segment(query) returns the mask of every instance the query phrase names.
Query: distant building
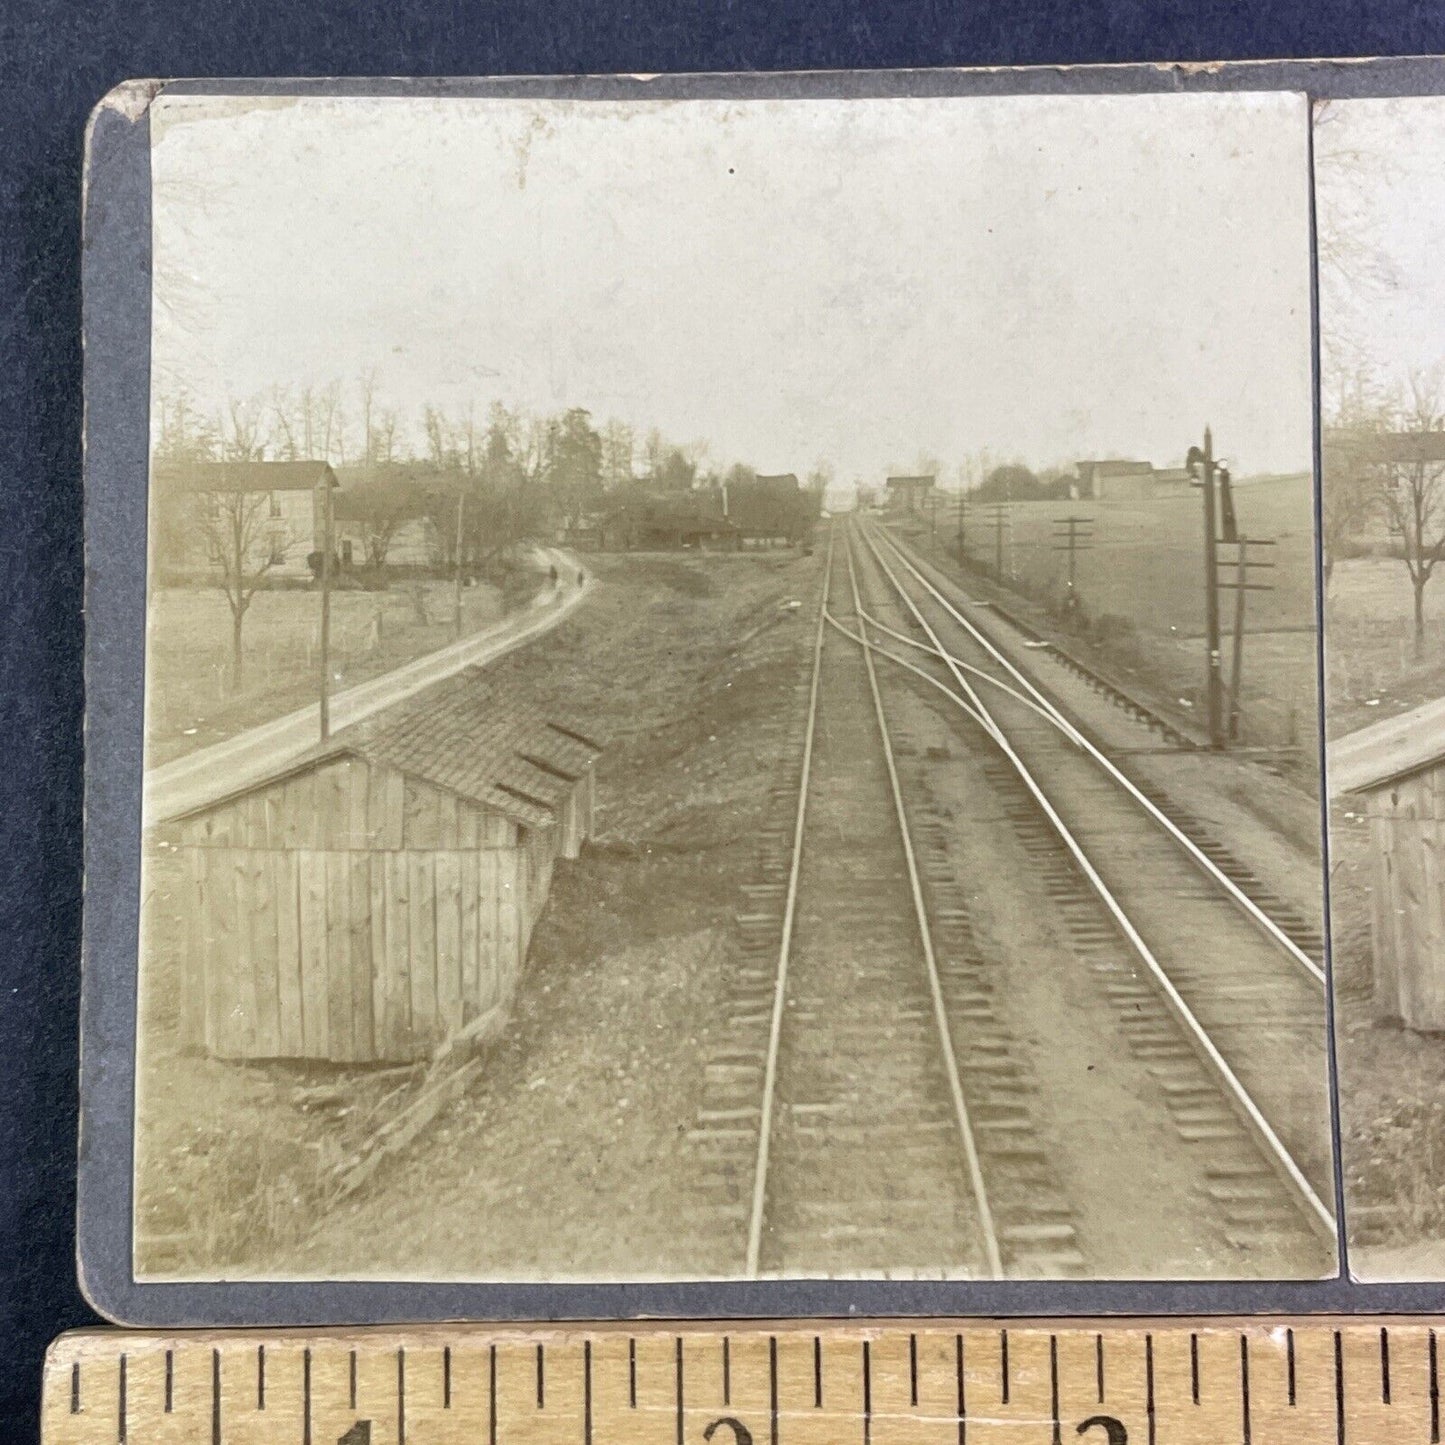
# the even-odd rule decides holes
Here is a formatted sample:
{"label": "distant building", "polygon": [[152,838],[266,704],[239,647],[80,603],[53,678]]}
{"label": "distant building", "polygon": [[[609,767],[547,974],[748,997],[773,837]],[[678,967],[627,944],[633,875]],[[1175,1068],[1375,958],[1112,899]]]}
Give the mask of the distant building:
{"label": "distant building", "polygon": [[918,513],[925,510],[935,484],[935,476],[889,476],[886,482],[890,507],[895,510]]}
{"label": "distant building", "polygon": [[1322,437],[1322,454],[1323,468],[1326,475],[1347,475],[1369,465],[1403,465],[1445,462],[1445,431],[1372,432],[1348,428],[1326,428]]}
{"label": "distant building", "polygon": [[1377,1015],[1422,1031],[1445,1032],[1445,889],[1441,885],[1439,861],[1445,850],[1445,701],[1441,698],[1333,741],[1326,752],[1330,792],[1359,796],[1370,825],[1370,848],[1374,998]]}
{"label": "distant building", "polygon": [[608,545],[637,548],[734,550],[738,544],[739,530],[724,513],[722,493],[710,490],[648,493],[629,496],[602,526]]}
{"label": "distant building", "polygon": [[429,570],[438,567],[445,557],[437,525],[429,515],[403,515],[392,521],[362,487],[354,490],[341,490],[335,494],[333,512],[333,532],[335,552],[343,567],[363,567],[369,562],[374,541],[384,532],[384,564],[389,569]]}
{"label": "distant building", "polygon": [[161,462],[153,470],[151,499],[153,564],[158,574],[208,574],[219,570],[235,545],[240,547],[246,572],[266,571],[276,575],[309,575],[308,556],[323,547],[325,494],[340,486],[330,465],[321,461]]}
{"label": "distant building", "polygon": [[1186,468],[1157,468],[1148,461],[1117,459],[1083,461],[1077,462],[1078,482],[1078,496],[1103,501],[1145,501],[1180,494],[1190,489],[1192,482]]}

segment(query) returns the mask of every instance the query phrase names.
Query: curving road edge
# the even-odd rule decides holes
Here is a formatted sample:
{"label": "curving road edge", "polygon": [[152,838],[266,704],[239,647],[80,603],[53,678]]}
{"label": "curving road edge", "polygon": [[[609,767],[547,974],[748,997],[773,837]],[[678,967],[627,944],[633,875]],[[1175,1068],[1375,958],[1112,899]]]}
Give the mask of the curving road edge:
{"label": "curving road edge", "polygon": [[[581,568],[577,559],[559,548],[538,548],[543,567],[557,566],[560,580],[556,586],[544,588],[531,605],[478,632],[377,677],[334,694],[329,702],[333,732],[355,722],[469,666],[491,662],[555,628],[580,605],[597,584],[589,570],[580,584],[575,580]],[[286,765],[318,742],[318,704],[312,704],[144,773],[143,825],[146,829],[234,791]]]}

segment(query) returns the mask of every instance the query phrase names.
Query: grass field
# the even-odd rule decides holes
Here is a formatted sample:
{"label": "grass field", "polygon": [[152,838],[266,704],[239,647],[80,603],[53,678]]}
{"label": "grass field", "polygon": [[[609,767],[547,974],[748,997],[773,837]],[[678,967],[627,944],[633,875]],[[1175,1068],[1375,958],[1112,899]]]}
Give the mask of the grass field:
{"label": "grass field", "polygon": [[1412,595],[1403,561],[1386,557],[1370,556],[1340,560],[1335,566],[1326,605],[1327,723],[1329,736],[1337,736],[1445,694],[1445,572],[1426,587],[1425,602],[1427,636],[1422,656],[1416,657],[1413,638]]}
{"label": "grass field", "polygon": [[[1182,710],[1202,717],[1204,666],[1204,573],[1201,499],[1194,493],[1144,502],[1051,501],[1008,504],[1002,508],[1002,571],[1008,585],[1054,609],[1060,609],[1067,592],[1068,554],[1060,537],[1062,518],[1080,517],[1091,536],[1076,554],[1076,589],[1083,627],[1111,651],[1116,662]],[[1312,734],[1317,695],[1312,498],[1308,474],[1239,482],[1234,490],[1240,534],[1276,543],[1255,553],[1273,567],[1252,577],[1275,590],[1246,594],[1243,694],[1247,741],[1277,746]],[[972,565],[992,574],[999,555],[999,533],[992,505],[973,505],[966,513],[965,547]],[[1235,593],[1222,593],[1225,673],[1228,677]],[[936,529],[940,544],[957,544],[957,512],[940,508]],[[1222,548],[1221,559],[1232,558],[1236,549]],[[1230,580],[1233,569],[1221,568],[1222,580]]]}
{"label": "grass field", "polygon": [[[231,688],[231,619],[225,596],[217,587],[165,587],[152,592],[147,625],[147,766],[155,766],[314,701],[318,685],[319,598],[311,589],[261,591],[254,596],[244,623],[244,683],[238,691]],[[338,690],[382,673],[452,642],[456,636],[453,586],[445,581],[405,583],[377,592],[338,590],[332,597],[331,640],[334,688]],[[472,633],[496,621],[504,611],[502,592],[492,585],[482,584],[462,590],[462,632]]]}

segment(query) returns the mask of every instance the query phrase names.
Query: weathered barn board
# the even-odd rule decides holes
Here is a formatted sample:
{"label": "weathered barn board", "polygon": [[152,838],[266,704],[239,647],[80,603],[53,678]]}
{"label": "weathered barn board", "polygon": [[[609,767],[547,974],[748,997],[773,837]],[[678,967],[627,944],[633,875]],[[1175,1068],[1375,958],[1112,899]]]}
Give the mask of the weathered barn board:
{"label": "weathered barn board", "polygon": [[352,1064],[420,1059],[508,1007],[558,857],[575,858],[590,831],[595,798],[593,764],[599,747],[572,729],[547,723],[475,675],[463,674],[385,717],[349,728],[286,771],[178,820],[175,837],[187,858],[190,896],[182,1020],[187,1042],[225,1058],[297,1058]]}
{"label": "weathered barn board", "polygon": [[1329,773],[1332,789],[1361,795],[1369,824],[1374,997],[1377,1014],[1422,1031],[1445,1031],[1445,702],[1437,702],[1374,725],[1330,744]]}

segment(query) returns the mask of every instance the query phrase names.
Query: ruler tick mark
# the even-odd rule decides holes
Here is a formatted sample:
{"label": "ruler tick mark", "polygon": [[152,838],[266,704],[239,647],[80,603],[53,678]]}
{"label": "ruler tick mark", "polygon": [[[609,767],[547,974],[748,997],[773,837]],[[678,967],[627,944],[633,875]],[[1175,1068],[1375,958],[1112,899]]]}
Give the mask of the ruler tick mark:
{"label": "ruler tick mark", "polygon": [[221,1369],[221,1357],[219,1348],[212,1348],[212,1386],[211,1433],[212,1445],[222,1445]]}
{"label": "ruler tick mark", "polygon": [[1290,1327],[1286,1332],[1288,1404],[1293,1407],[1297,1405],[1296,1380],[1295,1347],[1294,1332]]}
{"label": "ruler tick mark", "polygon": [[777,1353],[777,1343],[775,1335],[769,1337],[769,1397],[770,1419],[770,1445],[779,1445],[779,1403]]}
{"label": "ruler tick mark", "polygon": [[592,1445],[593,1432],[592,1375],[591,1341],[584,1341],[583,1358],[584,1402],[584,1445]]}
{"label": "ruler tick mark", "polygon": [[958,1445],[966,1445],[966,1434],[967,1430],[963,1335],[956,1332],[955,1341],[956,1394],[956,1406],[958,1422]]}
{"label": "ruler tick mark", "polygon": [[80,1365],[78,1360],[71,1365],[71,1377],[70,1413],[75,1414],[80,1413],[81,1407],[80,1376]]}
{"label": "ruler tick mark", "polygon": [[1095,1333],[1095,1366],[1097,1403],[1103,1404],[1105,1399],[1105,1378],[1104,1345],[1102,1333]]}
{"label": "ruler tick mark", "polygon": [[823,1373],[821,1343],[820,1336],[815,1335],[813,1343],[814,1373],[814,1408],[821,1408],[823,1403]]}
{"label": "ruler tick mark", "polygon": [[871,1438],[871,1418],[872,1414],[871,1391],[871,1358],[870,1343],[866,1338],[862,1343],[863,1435],[864,1445],[869,1445]]}
{"label": "ruler tick mark", "polygon": [[443,1348],[442,1362],[443,1368],[443,1409],[450,1409],[452,1401],[452,1358],[450,1345]]}
{"label": "ruler tick mark", "polygon": [[[303,1350],[303,1445],[311,1445],[312,1439],[312,1355],[309,1347]],[[354,1380],[355,1374],[353,1365],[352,1377],[353,1385],[351,1404],[355,1408]]]}
{"label": "ruler tick mark", "polygon": [[1391,1402],[1391,1393],[1389,1341],[1387,1328],[1381,1326],[1380,1333],[1381,1387],[1382,1403],[1388,1406]]}
{"label": "ruler tick mark", "polygon": [[497,1350],[494,1342],[489,1349],[489,1445],[497,1445],[498,1436],[497,1419]]}
{"label": "ruler tick mark", "polygon": [[1060,1405],[1058,1349],[1057,1335],[1051,1333],[1049,1338],[1050,1360],[1050,1382],[1052,1429],[1052,1445],[1062,1445]]}
{"label": "ruler tick mark", "polygon": [[125,1445],[127,1437],[127,1356],[123,1351],[119,1360],[118,1384],[117,1433],[118,1445]]}
{"label": "ruler tick mark", "polygon": [[1001,1400],[1003,1405],[1008,1405],[1010,1400],[1010,1381],[1008,1333],[1006,1329],[1000,1331],[1000,1342],[1001,1354],[1000,1361],[1001,1383]]}
{"label": "ruler tick mark", "polygon": [[685,1445],[685,1420],[683,1366],[683,1339],[678,1335],[675,1339],[675,1362],[676,1438],[677,1445]]}
{"label": "ruler tick mark", "polygon": [[1155,1445],[1156,1435],[1156,1420],[1154,1374],[1153,1341],[1152,1334],[1146,1332],[1145,1341],[1146,1413],[1147,1423],[1147,1438],[1150,1445]]}
{"label": "ruler tick mark", "polygon": [[918,1404],[918,1382],[917,1343],[916,1334],[910,1332],[909,1339],[910,1392],[910,1406],[916,1408]]}
{"label": "ruler tick mark", "polygon": [[636,1344],[635,1338],[629,1338],[629,1408],[636,1408],[637,1403]]}
{"label": "ruler tick mark", "polygon": [[1192,1403],[1197,1406],[1200,1404],[1200,1378],[1197,1334],[1190,1333],[1191,1383]]}
{"label": "ruler tick mark", "polygon": [[266,1407],[266,1368],[265,1345],[257,1345],[257,1411],[263,1411]]}
{"label": "ruler tick mark", "polygon": [[536,1405],[539,1410],[545,1408],[545,1364],[544,1345],[539,1342],[536,1347]]}
{"label": "ruler tick mark", "polygon": [[1251,1445],[1252,1429],[1250,1398],[1250,1385],[1248,1337],[1242,1332],[1239,1339],[1240,1357],[1242,1435],[1243,1445]]}
{"label": "ruler tick mark", "polygon": [[1430,1445],[1441,1445],[1440,1425],[1439,1385],[1437,1363],[1437,1340],[1435,1331],[1431,1329],[1428,1333],[1428,1363],[1430,1418]]}
{"label": "ruler tick mark", "polygon": [[405,1357],[405,1347],[399,1347],[396,1354],[397,1377],[397,1437],[398,1445],[405,1445],[406,1437]]}
{"label": "ruler tick mark", "polygon": [[357,1356],[355,1348],[349,1350],[348,1387],[349,1408],[355,1411],[357,1402]]}
{"label": "ruler tick mark", "polygon": [[725,1335],[722,1342],[722,1368],[723,1400],[724,1406],[729,1406],[731,1402],[730,1375],[730,1346],[729,1337]]}
{"label": "ruler tick mark", "polygon": [[1344,1404],[1344,1379],[1342,1338],[1340,1330],[1336,1330],[1333,1335],[1334,1347],[1336,1417],[1337,1445],[1345,1445],[1346,1437],[1346,1428]]}

